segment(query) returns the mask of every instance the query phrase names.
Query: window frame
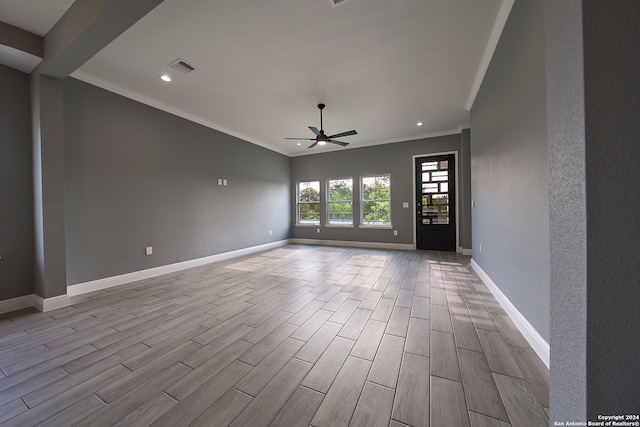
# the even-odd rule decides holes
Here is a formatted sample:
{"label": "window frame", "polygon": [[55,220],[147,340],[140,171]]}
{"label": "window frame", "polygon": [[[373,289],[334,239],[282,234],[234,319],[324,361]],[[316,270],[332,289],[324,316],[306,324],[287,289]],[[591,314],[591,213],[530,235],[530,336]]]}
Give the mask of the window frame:
{"label": "window frame", "polygon": [[[389,229],[393,228],[392,217],[392,197],[391,188],[392,178],[391,173],[385,173],[381,174],[375,174],[363,176],[360,177],[360,223],[359,227],[362,228]],[[365,222],[364,215],[365,203],[373,201],[371,200],[365,200],[364,196],[364,192],[365,188],[364,181],[367,178],[377,178],[379,177],[388,177],[389,181],[389,199],[378,199],[381,201],[388,201],[389,205],[388,216],[389,214],[389,219],[388,223],[380,224],[369,224]]]}
{"label": "window frame", "polygon": [[[308,179],[296,182],[296,226],[305,227],[316,227],[321,224],[322,198],[322,189],[321,180],[317,179]],[[315,183],[318,182],[318,202],[302,202],[300,199],[300,188],[302,184],[311,183]],[[310,205],[318,203],[318,220],[315,222],[301,222],[300,208],[301,204],[306,204]]]}
{"label": "window frame", "polygon": [[[354,181],[353,177],[343,177],[341,178],[327,178],[325,187],[326,187],[325,207],[326,215],[326,220],[325,227],[348,228],[353,228],[354,226]],[[332,181],[344,181],[349,179],[351,182],[351,198],[349,202],[341,201],[332,201],[331,198],[330,186]],[[351,203],[351,223],[332,223],[331,214],[331,203]]]}

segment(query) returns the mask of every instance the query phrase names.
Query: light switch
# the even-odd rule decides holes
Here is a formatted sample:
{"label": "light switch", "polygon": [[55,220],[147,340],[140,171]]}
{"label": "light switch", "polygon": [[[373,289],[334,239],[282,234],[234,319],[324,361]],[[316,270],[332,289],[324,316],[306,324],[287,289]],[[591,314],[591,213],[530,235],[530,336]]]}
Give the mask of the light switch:
{"label": "light switch", "polygon": [[225,186],[227,186],[227,179],[223,179],[222,181],[222,185]]}
{"label": "light switch", "polygon": [[403,202],[403,208],[408,208],[409,206],[409,202]]}
{"label": "light switch", "polygon": [[152,247],[150,246],[148,247],[146,247],[145,250],[146,255],[152,255]]}
{"label": "light switch", "polygon": [[221,180],[223,179],[218,179],[217,182],[219,186],[221,186],[223,181]]}

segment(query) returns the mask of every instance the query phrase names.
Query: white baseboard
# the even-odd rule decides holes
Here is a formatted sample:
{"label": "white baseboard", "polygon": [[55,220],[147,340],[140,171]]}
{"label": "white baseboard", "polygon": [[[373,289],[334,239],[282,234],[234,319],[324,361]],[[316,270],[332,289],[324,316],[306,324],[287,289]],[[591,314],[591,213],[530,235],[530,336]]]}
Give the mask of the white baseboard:
{"label": "white baseboard", "polygon": [[380,249],[409,250],[416,250],[413,244],[384,243],[382,242],[369,242],[347,241],[331,240],[309,239],[291,238],[288,243],[295,244],[315,245],[322,246],[328,246],[351,247],[357,248]]}
{"label": "white baseboard", "polygon": [[70,305],[70,298],[68,294],[67,294],[45,299],[39,296],[34,294],[33,297],[33,306],[42,312],[46,312],[65,307]]}
{"label": "white baseboard", "polygon": [[138,271],[91,281],[72,285],[67,287],[67,294],[70,296],[75,296],[133,282],[150,278],[170,273],[207,264],[232,258],[266,250],[286,245],[288,240],[280,241],[242,249],[200,258]]}
{"label": "white baseboard", "polygon": [[45,299],[35,294],[32,294],[7,300],[0,301],[0,314],[7,313],[33,307],[42,312],[45,312],[68,306],[70,305],[70,299],[68,295],[62,295]]}
{"label": "white baseboard", "polygon": [[550,345],[541,336],[537,331],[509,300],[480,266],[476,263],[474,259],[471,259],[471,266],[489,289],[522,334],[548,368],[550,365]]}
{"label": "white baseboard", "polygon": [[27,295],[7,300],[0,301],[0,314],[2,314],[20,310],[27,308],[33,307],[34,295],[30,294],[31,295]]}

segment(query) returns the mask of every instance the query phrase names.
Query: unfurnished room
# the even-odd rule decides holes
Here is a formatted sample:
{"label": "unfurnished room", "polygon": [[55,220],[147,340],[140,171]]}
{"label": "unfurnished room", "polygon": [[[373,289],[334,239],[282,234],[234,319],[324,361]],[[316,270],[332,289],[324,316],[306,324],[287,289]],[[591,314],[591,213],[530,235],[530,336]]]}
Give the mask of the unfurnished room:
{"label": "unfurnished room", "polygon": [[640,2],[509,0],[128,0],[0,0],[0,426],[455,426],[640,425],[640,280],[637,226],[640,149]]}

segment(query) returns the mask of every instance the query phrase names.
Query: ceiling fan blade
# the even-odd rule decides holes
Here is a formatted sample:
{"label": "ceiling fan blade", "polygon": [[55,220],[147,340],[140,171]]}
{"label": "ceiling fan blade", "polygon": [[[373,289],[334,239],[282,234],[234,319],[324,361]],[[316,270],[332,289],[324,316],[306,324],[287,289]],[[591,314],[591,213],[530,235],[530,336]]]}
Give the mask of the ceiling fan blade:
{"label": "ceiling fan blade", "polygon": [[308,147],[306,148],[312,148],[316,146],[317,145],[317,141],[315,142]]}
{"label": "ceiling fan blade", "polygon": [[329,139],[334,138],[336,138],[346,136],[355,135],[357,134],[356,130],[351,130],[349,131],[348,131],[332,135],[328,136]]}
{"label": "ceiling fan blade", "polygon": [[345,142],[334,140],[330,140],[329,138],[328,142],[338,145],[345,146],[349,145],[350,144]]}
{"label": "ceiling fan blade", "polygon": [[317,136],[318,136],[320,132],[319,131],[316,127],[310,126],[309,125],[309,129]]}
{"label": "ceiling fan blade", "polygon": [[317,139],[313,138],[285,138],[283,139],[292,140],[310,140],[314,141]]}

